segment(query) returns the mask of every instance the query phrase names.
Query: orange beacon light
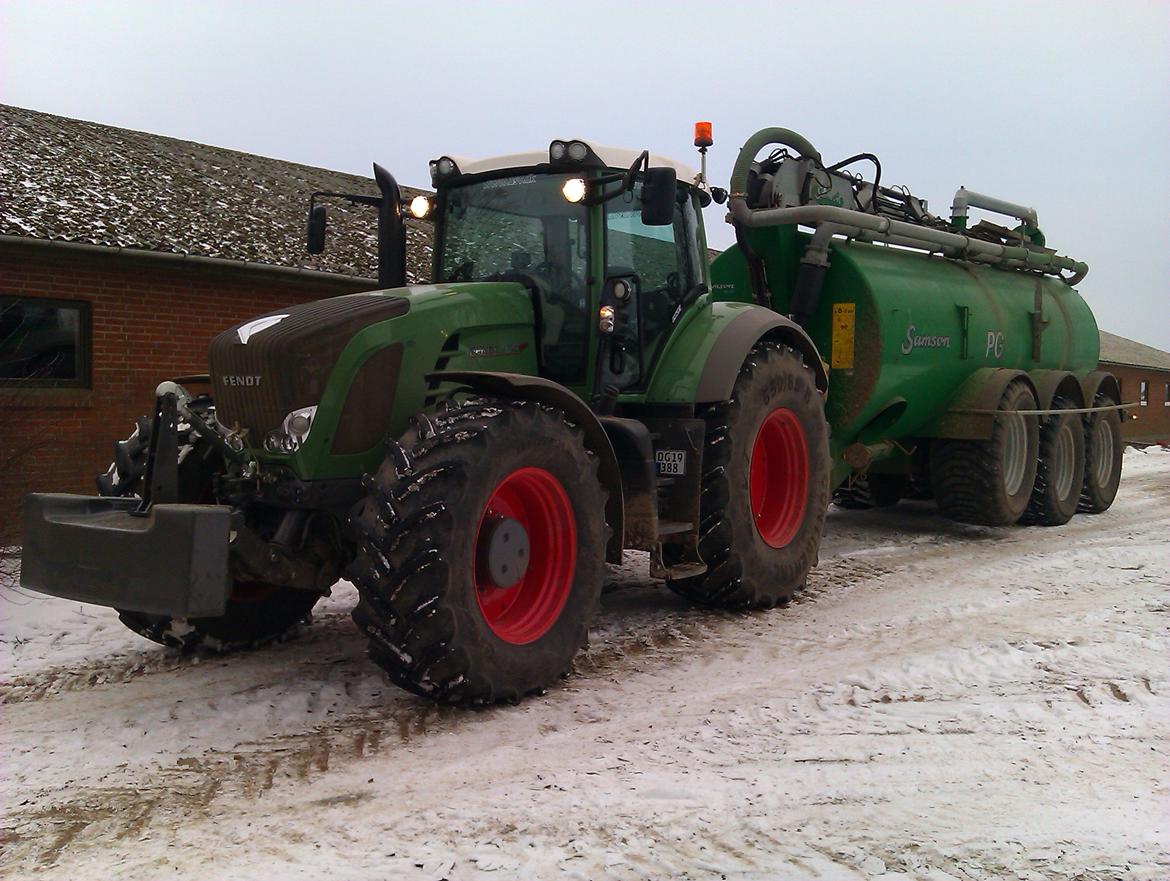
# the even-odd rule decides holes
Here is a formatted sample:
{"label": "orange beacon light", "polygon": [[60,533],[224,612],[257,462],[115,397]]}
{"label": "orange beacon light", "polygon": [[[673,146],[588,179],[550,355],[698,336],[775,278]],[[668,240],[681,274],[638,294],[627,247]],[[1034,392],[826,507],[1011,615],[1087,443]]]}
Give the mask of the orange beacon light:
{"label": "orange beacon light", "polygon": [[698,148],[706,148],[713,145],[712,130],[712,123],[708,121],[700,121],[695,123],[694,130],[694,146]]}

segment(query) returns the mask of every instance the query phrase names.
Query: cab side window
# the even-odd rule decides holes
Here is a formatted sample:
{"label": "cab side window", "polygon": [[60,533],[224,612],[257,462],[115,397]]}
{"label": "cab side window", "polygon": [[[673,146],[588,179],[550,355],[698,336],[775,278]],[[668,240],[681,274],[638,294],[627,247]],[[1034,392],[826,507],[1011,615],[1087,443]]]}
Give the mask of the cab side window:
{"label": "cab side window", "polygon": [[694,201],[687,188],[680,186],[673,222],[670,226],[647,226],[641,222],[641,182],[637,182],[632,192],[606,203],[606,277],[633,276],[635,283],[635,300],[623,310],[623,320],[615,337],[625,351],[621,365],[607,364],[607,382],[622,388],[637,386],[643,382],[676,320],[679,302],[702,280],[697,213]]}

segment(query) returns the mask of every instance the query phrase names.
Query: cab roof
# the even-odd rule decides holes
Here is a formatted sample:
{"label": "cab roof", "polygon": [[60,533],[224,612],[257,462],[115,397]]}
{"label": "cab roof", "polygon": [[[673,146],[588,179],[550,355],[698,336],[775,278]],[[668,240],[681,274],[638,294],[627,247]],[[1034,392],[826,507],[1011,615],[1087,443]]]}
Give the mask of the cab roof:
{"label": "cab roof", "polygon": [[[451,155],[462,175],[471,175],[517,168],[549,164],[549,150],[547,146],[543,150],[508,154],[479,159]],[[605,145],[589,140],[579,139],[565,139],[565,143],[575,140],[583,141],[607,167],[617,169],[628,168],[643,151]],[[649,166],[666,166],[674,168],[679,181],[690,184],[697,178],[697,170],[673,159],[651,153],[649,157]]]}

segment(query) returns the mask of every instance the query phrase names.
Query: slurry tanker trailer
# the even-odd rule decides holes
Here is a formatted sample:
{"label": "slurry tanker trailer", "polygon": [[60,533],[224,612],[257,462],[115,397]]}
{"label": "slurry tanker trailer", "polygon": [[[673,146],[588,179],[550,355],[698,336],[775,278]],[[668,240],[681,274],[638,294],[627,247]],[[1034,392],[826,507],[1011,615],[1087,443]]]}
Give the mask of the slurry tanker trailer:
{"label": "slurry tanker trailer", "polygon": [[[361,598],[352,614],[372,657],[397,684],[436,701],[470,704],[519,699],[568,673],[597,609],[607,563],[619,563],[628,548],[648,552],[650,574],[696,603],[738,609],[775,606],[798,592],[815,562],[831,493],[846,503],[884,505],[908,494],[932,498],[947,517],[988,525],[1055,524],[1108,509],[1121,479],[1120,394],[1116,378],[1097,370],[1098,334],[1091,312],[1074,288],[1088,267],[1047,247],[1035,210],[960,189],[947,219],[907,190],[884,185],[878,158],[866,152],[832,163],[792,130],[768,128],[747,139],[726,191],[676,161],[577,139],[552,141],[545,150],[478,160],[441,156],[430,165],[435,192],[403,206],[393,175],[375,165],[380,197],[320,193],[310,199],[309,250],[325,248],[326,199],[341,198],[377,209],[380,290],[287,307],[226,330],[211,342],[209,374],[160,383],[152,410],[114,450],[114,464],[98,478],[99,496],[34,494],[27,500],[22,581],[36,591],[115,607],[128,628],[167,646],[225,649],[270,641],[296,625],[341,576],[353,580]],[[406,285],[404,210],[434,224],[433,284]],[[726,204],[736,244],[709,262],[701,210],[713,200]],[[968,223],[974,206],[1008,221]],[[704,168],[710,124],[695,128]]]}

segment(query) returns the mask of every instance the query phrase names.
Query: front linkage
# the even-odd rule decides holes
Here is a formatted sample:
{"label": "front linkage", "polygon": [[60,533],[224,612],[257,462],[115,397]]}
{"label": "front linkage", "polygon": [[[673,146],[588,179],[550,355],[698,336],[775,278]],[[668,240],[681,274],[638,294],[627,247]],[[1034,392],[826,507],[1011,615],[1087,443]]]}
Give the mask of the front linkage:
{"label": "front linkage", "polygon": [[[210,396],[192,397],[177,380],[159,385],[152,417],[140,419],[134,435],[115,444],[115,459],[108,473],[98,477],[99,498],[60,494],[32,494],[26,502],[22,584],[50,595],[115,607],[129,627],[156,641],[186,647],[201,645],[219,648],[259,642],[278,636],[303,617],[338,578],[346,546],[338,524],[337,507],[348,507],[362,492],[358,480],[338,482],[329,495],[330,510],[288,504],[287,499],[321,500],[321,494],[306,493],[293,476],[278,469],[263,472],[246,450],[243,437],[218,423]],[[183,382],[207,382],[207,377],[182,377]],[[280,507],[268,503],[278,497],[287,502]]]}

